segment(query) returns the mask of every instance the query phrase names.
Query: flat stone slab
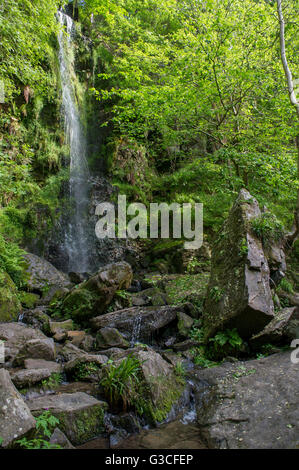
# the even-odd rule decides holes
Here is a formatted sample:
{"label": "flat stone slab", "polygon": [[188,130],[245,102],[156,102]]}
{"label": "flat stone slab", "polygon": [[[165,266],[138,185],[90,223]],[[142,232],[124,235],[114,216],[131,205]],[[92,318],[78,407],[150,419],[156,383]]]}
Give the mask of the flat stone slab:
{"label": "flat stone slab", "polygon": [[132,341],[132,339],[136,340],[147,340],[152,333],[166,326],[177,319],[177,314],[180,312],[184,312],[184,305],[179,306],[168,306],[146,307],[133,307],[101,315],[92,319],[91,322],[92,327],[96,330],[109,327],[117,329],[127,340]]}
{"label": "flat stone slab", "polygon": [[11,376],[12,381],[16,387],[20,388],[24,388],[30,386],[31,386],[44,380],[50,377],[51,373],[52,372],[48,369],[26,369],[16,372],[12,373]]}
{"label": "flat stone slab", "polygon": [[52,373],[57,373],[61,372],[62,368],[62,365],[58,363],[53,361],[49,361],[42,359],[33,359],[29,358],[24,361],[25,370],[26,369],[48,369],[52,375]]}
{"label": "flat stone slab", "polygon": [[56,416],[59,420],[58,427],[67,437],[73,445],[79,445],[101,434],[104,430],[103,425],[104,413],[108,406],[106,402],[100,401],[89,395],[83,392],[75,393],[64,393],[57,395],[50,395],[39,397],[35,399],[27,401],[27,405],[34,416],[42,414],[44,410],[49,410],[52,415]]}
{"label": "flat stone slab", "polygon": [[236,449],[294,449],[299,447],[299,364],[291,363],[291,351],[272,355],[266,358],[231,364],[226,363],[218,367],[196,371],[192,378],[198,380],[198,388],[195,396],[198,420],[202,437],[209,448]]}

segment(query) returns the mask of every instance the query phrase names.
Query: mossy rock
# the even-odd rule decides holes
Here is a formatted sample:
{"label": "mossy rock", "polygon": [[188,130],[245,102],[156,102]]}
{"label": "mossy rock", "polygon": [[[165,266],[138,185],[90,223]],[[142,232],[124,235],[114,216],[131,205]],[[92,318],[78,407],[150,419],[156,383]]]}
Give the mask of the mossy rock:
{"label": "mossy rock", "polygon": [[188,315],[183,312],[178,312],[177,316],[178,318],[178,325],[177,325],[179,333],[182,337],[187,337],[194,322],[194,320]]}
{"label": "mossy rock", "polygon": [[144,378],[145,388],[144,396],[142,398],[144,402],[143,407],[148,418],[152,420],[155,424],[163,421],[181,396],[185,387],[185,381],[182,377],[177,377],[174,373],[173,367],[160,356],[161,355],[149,349],[146,351],[139,351],[137,356],[140,361],[142,370],[142,374]]}
{"label": "mossy rock", "polygon": [[22,310],[21,304],[18,297],[17,289],[14,283],[8,274],[4,272],[0,272],[0,322],[16,321],[19,315]]}
{"label": "mossy rock", "polygon": [[32,308],[36,307],[40,299],[40,296],[36,294],[32,293],[24,292],[20,292],[19,297],[22,306],[28,309],[32,309]]}
{"label": "mossy rock", "polygon": [[29,402],[28,403],[30,410],[34,416],[39,416],[47,408],[52,415],[59,419],[59,427],[66,435],[73,445],[79,445],[87,441],[100,435],[104,430],[104,414],[108,407],[107,403],[96,399],[82,392],[70,394],[60,394],[40,397]]}
{"label": "mossy rock", "polygon": [[74,289],[64,300],[62,306],[62,311],[68,316],[76,320],[83,320],[92,316],[94,305],[97,299],[97,295],[83,288],[81,289]]}

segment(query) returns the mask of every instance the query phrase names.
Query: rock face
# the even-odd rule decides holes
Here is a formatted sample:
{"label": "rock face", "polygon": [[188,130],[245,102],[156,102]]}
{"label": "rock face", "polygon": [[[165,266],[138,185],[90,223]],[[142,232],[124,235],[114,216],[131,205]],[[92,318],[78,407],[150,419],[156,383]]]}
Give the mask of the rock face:
{"label": "rock face", "polygon": [[27,402],[29,408],[34,416],[42,414],[44,410],[48,409],[50,413],[59,419],[59,428],[67,437],[73,445],[79,445],[94,437],[98,436],[103,430],[103,423],[104,413],[107,408],[107,404],[94,398],[83,392],[69,393],[54,395],[43,396]]}
{"label": "rock face", "polygon": [[3,440],[2,447],[10,447],[15,441],[21,438],[35,428],[35,421],[29,409],[16,389],[11,380],[8,371],[0,368],[0,435]]}
{"label": "rock face", "polygon": [[43,339],[37,338],[39,339],[34,339],[28,340],[20,350],[14,359],[13,362],[14,365],[23,365],[25,360],[29,358],[36,359],[43,359],[49,361],[54,361],[56,357],[56,352],[54,342],[54,340],[50,338],[41,338]]}
{"label": "rock face", "polygon": [[262,243],[254,234],[251,228],[251,221],[261,215],[258,203],[244,188],[240,193],[216,241],[212,251],[211,275],[205,305],[204,324],[208,338],[220,330],[227,328],[236,328],[243,338],[248,338],[262,330],[272,319],[274,315],[274,310],[270,287],[270,270],[263,250]]}
{"label": "rock face", "polygon": [[29,253],[23,256],[28,264],[27,272],[29,276],[28,285],[31,290],[41,292],[47,287],[49,288],[54,287],[58,288],[61,287],[70,287],[70,282],[67,276],[63,273],[58,270],[50,263],[44,259],[37,256],[31,253]]}
{"label": "rock face", "polygon": [[0,322],[14,321],[18,319],[18,315],[20,314],[22,310],[20,302],[17,296],[17,290],[15,285],[10,277],[7,273],[0,272]]}
{"label": "rock face", "polygon": [[222,366],[198,371],[195,375],[199,381],[199,387],[196,397],[198,423],[201,430],[202,436],[210,448],[243,449],[256,449],[260,448],[271,449],[280,448],[284,449],[299,448],[299,397],[298,392],[299,364],[293,364],[290,359],[290,351],[273,355],[263,359],[231,364],[226,363]]}
{"label": "rock face", "polygon": [[112,300],[117,290],[128,288],[132,282],[133,274],[131,266],[125,262],[120,262],[105,266],[98,271],[98,273],[72,290],[65,298],[62,305],[62,310],[66,313],[71,315],[75,319],[80,321],[88,319],[98,314],[102,313]]}
{"label": "rock face", "polygon": [[135,340],[147,340],[150,335],[154,332],[169,324],[173,321],[177,320],[177,314],[184,311],[184,306],[170,307],[172,306],[162,306],[158,307],[134,307],[113,312],[94,318],[91,321],[92,327],[97,330],[108,327],[111,328],[115,328],[121,332],[127,340],[131,340],[134,333],[136,337]]}
{"label": "rock face", "polygon": [[46,369],[26,369],[18,371],[12,374],[11,375],[12,382],[13,382],[15,386],[19,388],[23,388],[34,385],[35,384],[41,381],[50,377],[51,373],[50,369],[44,368]]}
{"label": "rock face", "polygon": [[264,344],[270,343],[273,344],[278,344],[285,340],[290,342],[294,339],[299,338],[299,307],[292,307],[290,308],[286,308],[276,313],[274,319],[259,333],[251,338],[250,342],[250,346],[257,349]]}
{"label": "rock face", "polygon": [[11,363],[22,349],[25,349],[28,341],[35,340],[49,340],[41,331],[31,328],[21,323],[0,323],[0,339],[4,341],[5,355],[5,363]]}
{"label": "rock face", "polygon": [[40,306],[32,310],[25,311],[23,315],[23,321],[28,325],[41,330],[43,333],[48,334],[50,331],[50,317],[46,314],[47,309],[48,308],[44,306]]}
{"label": "rock face", "polygon": [[179,381],[176,377],[173,371],[173,367],[161,357],[162,356],[149,348],[146,350],[140,350],[136,355],[140,362],[143,376],[148,388],[151,400],[153,405],[152,414],[154,421],[159,422],[165,419],[174,404],[180,397],[184,389],[184,383]]}
{"label": "rock face", "polygon": [[26,359],[24,362],[25,369],[29,369],[33,370],[44,369],[48,370],[50,376],[53,373],[60,373],[62,369],[62,365],[58,363],[53,361],[48,361],[41,359]]}
{"label": "rock face", "polygon": [[67,449],[74,449],[74,448],[63,432],[58,428],[56,428],[53,433],[50,439],[50,444],[59,446],[60,448]]}
{"label": "rock face", "polygon": [[163,305],[167,305],[167,298],[166,294],[161,291],[157,288],[153,287],[139,292],[132,296],[132,305],[135,306],[144,306],[151,305],[156,306]]}
{"label": "rock face", "polygon": [[99,330],[96,337],[96,344],[98,348],[103,349],[108,349],[112,347],[123,348],[125,348],[129,347],[129,344],[117,329],[108,327]]}
{"label": "rock face", "polygon": [[[76,376],[76,373],[81,372],[81,376],[84,368],[90,366],[94,366],[96,369],[107,363],[108,357],[104,355],[99,355],[85,354],[84,356],[78,357],[73,359],[66,363],[64,369],[67,375],[71,377]],[[85,379],[93,379],[91,371],[86,374]],[[95,379],[98,379],[98,371],[95,374]],[[82,381],[84,379],[81,377]]]}

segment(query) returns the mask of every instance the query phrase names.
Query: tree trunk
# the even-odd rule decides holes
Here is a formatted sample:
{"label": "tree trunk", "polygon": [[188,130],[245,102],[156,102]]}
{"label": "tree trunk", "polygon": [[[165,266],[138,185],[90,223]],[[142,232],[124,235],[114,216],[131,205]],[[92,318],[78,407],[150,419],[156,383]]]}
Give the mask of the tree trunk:
{"label": "tree trunk", "polygon": [[[294,83],[291,71],[289,67],[286,55],[285,40],[285,23],[282,8],[282,0],[277,0],[277,9],[279,21],[280,29],[280,45],[281,59],[287,83],[290,102],[293,107],[294,105],[299,121],[299,103],[297,99],[296,94],[294,87]],[[294,219],[294,223],[291,232],[287,234],[286,239],[287,244],[290,246],[299,238],[299,187],[298,189],[297,200],[297,204]],[[298,178],[299,180],[299,132],[296,138],[296,144],[298,153],[297,162],[297,166]]]}

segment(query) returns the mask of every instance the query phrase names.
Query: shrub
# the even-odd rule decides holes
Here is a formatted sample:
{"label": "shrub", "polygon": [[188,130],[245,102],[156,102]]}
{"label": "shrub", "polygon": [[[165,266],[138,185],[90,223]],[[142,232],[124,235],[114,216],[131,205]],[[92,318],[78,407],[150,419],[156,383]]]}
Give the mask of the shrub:
{"label": "shrub", "polygon": [[6,241],[0,233],[0,269],[7,272],[18,287],[21,287],[25,285],[25,275],[26,263],[22,256],[26,253],[22,250],[14,243]]}
{"label": "shrub", "polygon": [[287,279],[283,278],[280,282],[279,287],[285,291],[285,292],[292,293],[294,292],[293,285]]}
{"label": "shrub", "polygon": [[260,216],[255,218],[251,221],[251,227],[253,231],[262,241],[265,246],[271,242],[278,241],[283,237],[284,231],[283,225],[273,214],[266,212]]}
{"label": "shrub", "polygon": [[244,345],[242,338],[239,335],[236,329],[231,330],[227,329],[227,330],[217,333],[214,337],[209,339],[209,344],[207,348],[207,355],[208,359],[215,360],[220,360],[229,355],[237,355],[243,347]]}
{"label": "shrub", "polygon": [[121,401],[124,410],[133,405],[137,398],[138,394],[138,389],[141,382],[140,377],[140,373],[141,369],[139,360],[130,355],[118,365],[115,365],[112,360],[103,370],[104,372],[104,376],[99,384],[103,387],[105,395],[112,407],[118,407]]}
{"label": "shrub", "polygon": [[55,427],[59,424],[59,420],[55,417],[48,411],[44,411],[41,415],[35,418],[36,422],[36,437],[30,440],[25,437],[17,441],[20,446],[25,449],[59,449],[62,448],[58,445],[50,444],[49,440]]}

